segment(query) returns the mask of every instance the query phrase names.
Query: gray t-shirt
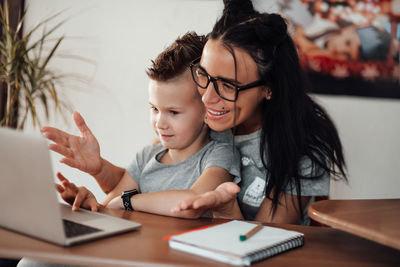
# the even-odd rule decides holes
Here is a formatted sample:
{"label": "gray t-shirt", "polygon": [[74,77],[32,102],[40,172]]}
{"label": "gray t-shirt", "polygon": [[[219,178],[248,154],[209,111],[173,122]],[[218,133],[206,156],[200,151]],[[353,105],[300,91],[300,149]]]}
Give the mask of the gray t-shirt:
{"label": "gray t-shirt", "polygon": [[[238,195],[238,202],[245,220],[253,220],[255,217],[261,204],[265,197],[266,177],[266,170],[263,165],[260,156],[260,144],[261,130],[247,135],[234,136],[235,145],[239,150],[241,157],[241,181],[239,184],[241,189]],[[323,177],[316,179],[301,179],[301,196],[327,196],[329,193],[330,177],[329,173],[320,169],[312,168],[311,161],[309,158],[305,158],[300,162],[301,174],[307,177],[323,173]],[[232,140],[232,135],[230,130],[223,132],[211,132],[211,138],[215,140]],[[307,215],[308,205],[313,201],[313,197],[307,206],[304,213],[304,221],[299,221],[298,224],[309,224],[309,219]],[[285,190],[286,193],[296,195],[298,190],[289,185]]]}
{"label": "gray t-shirt", "polygon": [[169,190],[188,190],[207,168],[214,166],[220,167],[226,169],[229,173],[235,177],[234,181],[240,181],[240,158],[238,150],[228,142],[222,142],[211,140],[208,144],[189,158],[179,163],[168,165],[160,163],[159,160],[167,150],[160,144],[155,144],[147,146],[137,153],[131,164],[127,167],[127,171],[139,186],[142,193],[146,193]]}

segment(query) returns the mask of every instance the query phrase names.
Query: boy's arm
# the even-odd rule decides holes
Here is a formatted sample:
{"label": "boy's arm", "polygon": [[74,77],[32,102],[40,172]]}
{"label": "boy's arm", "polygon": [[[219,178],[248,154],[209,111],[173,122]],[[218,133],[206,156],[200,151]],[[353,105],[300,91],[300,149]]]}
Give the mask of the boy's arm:
{"label": "boy's arm", "polygon": [[[123,173],[122,177],[117,185],[107,194],[106,198],[102,201],[102,205],[104,206],[108,206],[110,208],[119,208],[119,205],[116,204],[117,200],[118,200],[122,203],[121,196],[123,192],[129,190],[133,189],[137,189],[139,192],[139,187],[138,185],[125,169],[123,169]],[[112,199],[116,199],[110,205],[108,205]]]}
{"label": "boy's arm", "polygon": [[[140,190],[137,184],[127,172],[125,172],[119,183],[118,183],[110,193],[108,193],[106,197],[100,205],[97,201],[93,193],[85,187],[81,186],[79,187],[72,183],[60,173],[58,171],[57,176],[61,184],[56,184],[56,188],[62,199],[72,206],[72,210],[76,211],[81,208],[89,209],[93,211],[97,211],[100,206],[106,206],[112,198],[116,199],[121,197],[122,192],[126,190],[135,189]],[[119,208],[119,206],[117,207],[107,206],[113,208]]]}
{"label": "boy's arm", "polygon": [[101,157],[101,162],[102,166],[99,173],[95,175],[91,175],[94,177],[104,193],[108,194],[112,192],[115,188],[121,181],[126,173],[125,169],[117,166],[102,158]]}
{"label": "boy's arm", "polygon": [[[232,181],[232,175],[226,170],[220,167],[208,167],[190,189],[186,190],[174,190],[155,192],[135,195],[131,197],[131,203],[134,209],[135,210],[169,216],[189,218],[199,218],[206,210],[206,209],[172,212],[172,208],[185,199],[213,190],[219,185],[228,181]],[[122,199],[114,198],[110,204],[113,204],[117,203],[122,210],[123,208]]]}

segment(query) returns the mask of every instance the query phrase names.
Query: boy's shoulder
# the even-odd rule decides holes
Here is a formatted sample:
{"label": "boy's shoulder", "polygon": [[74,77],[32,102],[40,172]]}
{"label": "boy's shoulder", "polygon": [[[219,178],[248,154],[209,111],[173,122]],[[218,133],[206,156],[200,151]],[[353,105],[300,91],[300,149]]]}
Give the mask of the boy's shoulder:
{"label": "boy's shoulder", "polygon": [[160,152],[164,149],[166,149],[159,143],[155,143],[157,144],[150,144],[143,147],[137,154],[138,155],[144,159],[148,159],[154,156]]}

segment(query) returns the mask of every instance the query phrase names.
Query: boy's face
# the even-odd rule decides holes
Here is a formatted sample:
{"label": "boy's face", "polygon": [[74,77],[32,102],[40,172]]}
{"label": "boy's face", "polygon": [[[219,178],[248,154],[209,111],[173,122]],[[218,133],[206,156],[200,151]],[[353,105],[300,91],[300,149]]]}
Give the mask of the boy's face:
{"label": "boy's face", "polygon": [[165,82],[150,80],[149,85],[149,101],[151,110],[150,113],[151,122],[154,130],[161,143],[165,148],[172,149],[184,149],[191,145],[198,137],[204,126],[204,121],[205,109],[200,96],[197,91],[197,88],[192,79],[189,72],[188,71],[176,78]]}

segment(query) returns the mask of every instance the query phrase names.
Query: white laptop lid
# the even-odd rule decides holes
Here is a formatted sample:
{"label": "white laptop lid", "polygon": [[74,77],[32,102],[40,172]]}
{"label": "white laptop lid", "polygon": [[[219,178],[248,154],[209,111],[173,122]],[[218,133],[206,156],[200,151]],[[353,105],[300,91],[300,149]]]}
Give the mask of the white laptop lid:
{"label": "white laptop lid", "polygon": [[29,135],[7,129],[0,128],[0,178],[1,182],[0,193],[0,225],[29,235],[35,235],[40,234],[41,238],[48,240],[53,240],[62,243],[64,236],[59,206],[56,195],[51,164],[46,140],[42,137],[38,136]]}
{"label": "white laptop lid", "polygon": [[[138,223],[96,213],[81,211],[70,214],[69,219],[76,215],[95,216],[95,218],[110,219],[113,223],[101,223],[99,219],[92,219],[95,224],[96,228],[102,225],[108,225],[113,226],[111,230],[106,229],[100,232],[80,237],[76,237],[68,240],[65,236],[60,208],[60,205],[57,199],[50,157],[47,142],[41,135],[31,135],[13,130],[0,128],[0,220],[0,226],[55,243],[65,245],[81,242],[87,239],[94,239],[102,236],[134,229],[141,227]],[[122,227],[117,227],[118,223],[122,223]]]}

